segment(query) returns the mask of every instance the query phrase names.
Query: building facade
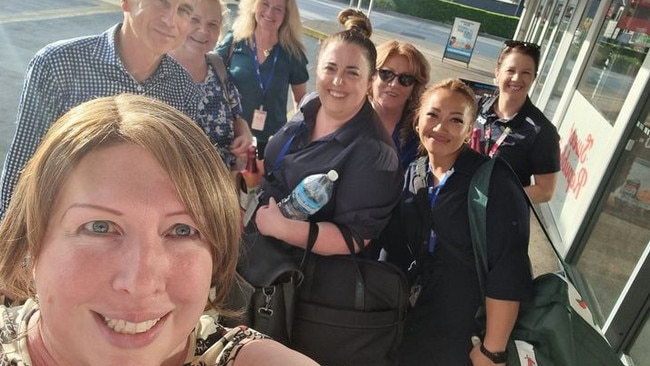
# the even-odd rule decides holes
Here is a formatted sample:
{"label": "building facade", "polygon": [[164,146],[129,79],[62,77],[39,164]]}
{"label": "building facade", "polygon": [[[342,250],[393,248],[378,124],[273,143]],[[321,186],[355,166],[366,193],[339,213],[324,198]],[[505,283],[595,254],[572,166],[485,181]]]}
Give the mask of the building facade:
{"label": "building facade", "polygon": [[540,207],[546,226],[551,229],[554,245],[565,258],[578,281],[577,285],[589,299],[596,320],[603,329],[613,348],[621,353],[627,365],[650,365],[650,195],[650,58],[648,52],[650,45],[650,0],[527,0],[516,34],[516,39],[534,42],[542,46],[542,61],[538,78],[531,89],[531,98],[558,128],[561,136],[561,173],[554,199]]}

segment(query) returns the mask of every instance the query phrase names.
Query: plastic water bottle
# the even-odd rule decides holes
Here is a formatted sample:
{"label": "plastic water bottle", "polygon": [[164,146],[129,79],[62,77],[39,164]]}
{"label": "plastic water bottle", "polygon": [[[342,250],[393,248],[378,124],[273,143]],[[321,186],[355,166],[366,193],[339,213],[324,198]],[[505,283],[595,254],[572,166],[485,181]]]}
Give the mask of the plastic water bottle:
{"label": "plastic water bottle", "polygon": [[333,184],[338,178],[338,173],[334,170],[330,170],[327,174],[321,173],[308,176],[301,181],[288,196],[280,201],[279,207],[283,215],[288,218],[305,221],[310,216],[318,211],[327,204],[331,197],[333,189]]}

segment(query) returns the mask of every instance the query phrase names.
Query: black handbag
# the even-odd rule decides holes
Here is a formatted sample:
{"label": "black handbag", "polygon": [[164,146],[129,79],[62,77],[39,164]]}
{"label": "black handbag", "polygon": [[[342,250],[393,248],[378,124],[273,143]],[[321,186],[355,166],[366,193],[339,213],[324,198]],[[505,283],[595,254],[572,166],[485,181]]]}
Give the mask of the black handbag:
{"label": "black handbag", "polygon": [[223,324],[227,326],[246,325],[286,345],[290,343],[294,309],[296,285],[301,281],[302,275],[296,257],[297,249],[273,237],[265,236],[254,230],[248,230],[242,235],[243,249],[237,268],[238,280],[233,287],[228,297],[227,303],[230,309],[242,309],[242,315],[223,319]]}
{"label": "black handbag", "polygon": [[[345,365],[395,365],[397,348],[402,338],[404,320],[406,315],[408,287],[405,275],[393,264],[356,256],[351,231],[345,226],[339,226],[351,255],[320,256],[311,252],[318,232],[318,226],[314,223],[310,223],[309,239],[301,267],[305,277],[297,290],[296,307],[292,333],[292,347],[326,366]],[[362,246],[361,241],[356,239],[357,245]]]}

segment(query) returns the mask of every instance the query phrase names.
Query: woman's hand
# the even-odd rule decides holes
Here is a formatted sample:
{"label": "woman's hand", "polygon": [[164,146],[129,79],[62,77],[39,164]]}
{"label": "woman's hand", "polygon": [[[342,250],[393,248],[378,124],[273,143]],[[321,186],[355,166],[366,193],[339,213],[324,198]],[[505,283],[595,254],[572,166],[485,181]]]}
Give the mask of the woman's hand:
{"label": "woman's hand", "polygon": [[494,363],[486,356],[480,351],[480,340],[479,343],[475,345],[472,349],[470,353],[470,359],[473,366],[493,366],[498,365],[502,366],[506,365],[505,363],[497,364]]}
{"label": "woman's hand", "polygon": [[282,214],[277,203],[273,197],[271,197],[267,205],[259,207],[255,217],[255,221],[258,231],[263,234],[268,236],[272,236],[281,240],[285,240],[286,233],[290,231],[291,222],[296,221],[287,218]]}
{"label": "woman's hand", "polygon": [[240,166],[245,166],[247,162],[248,158],[248,148],[252,143],[252,137],[249,135],[242,135],[234,138],[232,142],[229,147],[230,152],[235,156],[239,164],[236,165]]}
{"label": "woman's hand", "polygon": [[235,137],[229,147],[230,151],[237,159],[240,164],[236,164],[240,166],[245,166],[248,158],[248,150],[249,146],[253,143],[253,137],[246,121],[242,117],[237,117],[233,124],[233,128]]}

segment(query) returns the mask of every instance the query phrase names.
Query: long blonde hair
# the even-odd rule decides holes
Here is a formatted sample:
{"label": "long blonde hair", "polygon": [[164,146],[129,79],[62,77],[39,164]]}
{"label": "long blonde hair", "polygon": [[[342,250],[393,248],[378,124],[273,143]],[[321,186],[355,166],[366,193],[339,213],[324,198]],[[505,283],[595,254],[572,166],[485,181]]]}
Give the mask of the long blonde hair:
{"label": "long blonde hair", "polygon": [[142,96],[124,94],[116,96],[100,98],[80,104],[66,113],[51,127],[21,175],[3,221],[0,225],[0,289],[15,300],[24,300],[35,295],[32,279],[33,266],[40,254],[42,241],[57,197],[65,181],[82,158],[92,151],[102,147],[127,143],[137,145],[152,154],[168,175],[188,212],[209,244],[213,263],[212,284],[216,293],[209,305],[220,311],[234,279],[239,250],[240,232],[240,212],[235,188],[227,168],[205,134],[191,119],[165,103]]}
{"label": "long blonde hair", "polygon": [[[280,45],[293,57],[297,59],[303,59],[305,52],[305,47],[302,41],[302,25],[296,0],[286,0],[286,6],[284,19],[278,31],[278,37]],[[238,10],[238,14],[232,26],[233,34],[233,42],[238,42],[242,40],[249,40],[253,35],[257,25],[255,18],[255,13],[261,2],[266,0],[240,0]]]}

